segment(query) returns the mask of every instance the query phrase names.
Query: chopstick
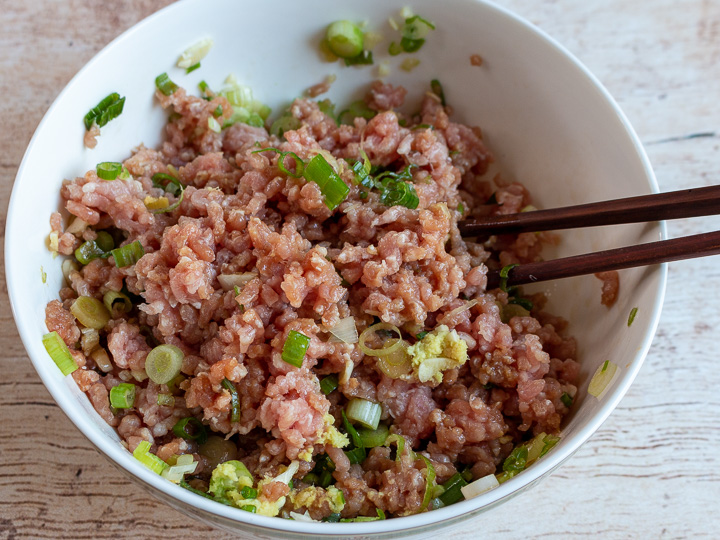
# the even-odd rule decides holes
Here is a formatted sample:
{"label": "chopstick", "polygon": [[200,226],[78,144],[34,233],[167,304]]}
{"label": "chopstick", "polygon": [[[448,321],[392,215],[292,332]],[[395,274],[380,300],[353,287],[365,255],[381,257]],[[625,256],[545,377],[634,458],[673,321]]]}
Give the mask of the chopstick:
{"label": "chopstick", "polygon": [[[614,249],[581,255],[545,261],[527,263],[516,266],[508,271],[507,286],[545,281],[612,270],[615,270],[720,254],[720,231],[716,231],[684,237]],[[500,286],[499,270],[489,271],[487,289],[492,289]]]}
{"label": "chopstick", "polygon": [[704,216],[720,213],[720,186],[705,187],[605,201],[561,208],[541,210],[511,214],[469,218],[458,223],[461,234],[467,236],[502,234],[565,229],[584,227],[643,222]]}

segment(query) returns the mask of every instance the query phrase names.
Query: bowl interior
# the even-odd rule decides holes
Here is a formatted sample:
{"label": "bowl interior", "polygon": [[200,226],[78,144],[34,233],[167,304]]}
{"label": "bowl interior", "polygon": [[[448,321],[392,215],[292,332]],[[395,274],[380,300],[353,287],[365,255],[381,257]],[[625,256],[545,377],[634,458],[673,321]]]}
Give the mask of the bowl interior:
{"label": "bowl interior", "polygon": [[[75,424],[107,456],[166,499],[229,529],[239,523],[256,534],[273,529],[276,534],[343,534],[345,524],[310,524],[257,516],[207,501],[171,484],[143,468],[120,446],[118,436],[100,419],[69,377],[64,379],[42,347],[46,303],[56,297],[63,280],[60,265],[43,247],[49,231],[48,215],[58,209],[61,179],[79,176],[102,161],[121,161],[141,142],[150,147],[160,144],[166,115],[153,98],[155,76],[166,70],[174,81],[194,93],[201,79],[218,89],[229,73],[253,88],[256,97],[279,111],[307,88],[334,73],[338,78],[327,95],[340,109],[360,96],[375,77],[378,62],[388,62],[392,73],[385,79],[409,88],[405,111],[415,111],[432,78],[441,80],[457,121],[480,126],[505,178],[519,180],[530,189],[537,207],[552,207],[641,194],[656,190],[656,183],[644,153],[621,112],[595,79],[552,40],[501,8],[474,0],[443,2],[416,0],[411,7],[438,26],[419,53],[420,65],[410,73],[398,68],[407,55],[392,58],[386,53],[389,42],[398,37],[386,23],[405,4],[374,0],[358,3],[309,0],[302,4],[227,0],[187,0],[168,7],[134,27],[103,50],[72,80],[45,116],[26,153],[14,187],[8,215],[6,253],[8,289],[21,337],[35,366],[53,396]],[[640,368],[657,323],[664,289],[665,267],[622,271],[620,300],[610,309],[600,305],[600,282],[592,276],[564,280],[539,287],[549,292],[549,310],[570,320],[569,332],[577,337],[584,381],[559,446],[527,471],[481,497],[426,514],[383,522],[353,524],[353,534],[433,526],[480,512],[535,481],[565,460],[595,431],[619,401]],[[376,66],[348,68],[321,60],[317,45],[327,23],[339,18],[368,22],[368,28],[382,32],[384,39],[375,49]],[[548,258],[656,240],[664,234],[661,224],[583,229],[561,234],[562,242],[546,254]],[[124,114],[103,128],[97,148],[89,150],[82,145],[84,113],[112,90],[127,96]],[[212,37],[216,44],[198,70],[188,75],[174,66],[179,53],[202,37]],[[605,359],[619,364],[618,374],[601,400],[586,395],[587,381]],[[469,55],[480,54],[485,62],[479,67],[470,65]],[[639,313],[632,327],[627,326],[628,313],[636,306]],[[47,283],[41,283],[41,271],[47,272]]]}

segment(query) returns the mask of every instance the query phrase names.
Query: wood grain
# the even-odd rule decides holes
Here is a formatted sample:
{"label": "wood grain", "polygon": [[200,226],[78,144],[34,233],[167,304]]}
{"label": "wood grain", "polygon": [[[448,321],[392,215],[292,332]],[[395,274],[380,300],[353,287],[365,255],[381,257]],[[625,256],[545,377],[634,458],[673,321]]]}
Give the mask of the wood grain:
{"label": "wood grain", "polygon": [[[720,422],[720,372],[717,368],[717,326],[720,321],[715,295],[720,291],[720,264],[711,258],[671,264],[666,304],[656,339],[638,379],[616,411],[595,436],[564,466],[539,486],[472,522],[452,536],[459,539],[502,538],[717,538],[720,527]],[[498,0],[500,4],[530,19],[570,49],[596,74],[618,101],[645,144],[663,191],[720,183],[718,158],[720,111],[720,2],[709,0]],[[10,312],[3,279],[0,297],[0,488],[0,538],[86,538],[229,537],[156,502],[106,463],[54,404],[35,373],[18,338]],[[0,145],[0,227],[3,231],[11,186],[27,142],[48,106],[76,71],[111,38],[165,4],[168,0],[123,0],[102,3],[89,0],[35,0],[31,2],[0,1]],[[670,237],[720,229],[720,217],[669,222]]]}

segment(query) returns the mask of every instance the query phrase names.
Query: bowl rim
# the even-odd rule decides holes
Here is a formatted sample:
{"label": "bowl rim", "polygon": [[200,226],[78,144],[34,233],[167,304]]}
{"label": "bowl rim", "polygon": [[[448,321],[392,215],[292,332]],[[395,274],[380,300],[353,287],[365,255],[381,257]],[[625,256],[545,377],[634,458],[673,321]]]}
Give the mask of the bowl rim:
{"label": "bowl rim", "polygon": [[[247,525],[273,532],[303,534],[323,537],[383,533],[410,533],[424,527],[436,526],[449,521],[457,522],[463,514],[474,513],[507,499],[555,469],[583,445],[601,426],[616,407],[636,377],[647,355],[658,326],[666,289],[668,263],[658,265],[658,287],[646,333],[621,381],[605,397],[605,401],[586,425],[575,433],[569,443],[559,445],[549,454],[524,472],[481,496],[429,512],[382,521],[353,523],[351,527],[344,523],[311,523],[257,515],[211,501],[163,479],[143,466],[122,446],[108,437],[90,421],[82,408],[67,402],[41,367],[36,344],[27,327],[21,324],[19,305],[20,299],[15,287],[17,271],[11,259],[15,244],[23,240],[15,232],[13,216],[17,191],[34,146],[46,123],[84,73],[102,61],[109,50],[130,39],[157,18],[165,17],[167,13],[204,0],[187,0],[168,5],[138,22],[111,41],[88,61],[60,92],[39,123],[28,145],[18,169],[8,205],[5,256],[7,286],[11,309],[22,342],[34,367],[51,396],[69,419],[100,452],[136,480],[148,485],[181,504],[188,505],[206,513],[230,520],[240,526]],[[648,157],[637,135],[622,110],[601,82],[567,49],[544,31],[508,9],[488,0],[472,0],[501,15],[524,32],[535,34],[590,82],[616,115],[632,143],[643,168],[651,193],[660,191]],[[659,222],[660,239],[668,237],[665,222]]]}

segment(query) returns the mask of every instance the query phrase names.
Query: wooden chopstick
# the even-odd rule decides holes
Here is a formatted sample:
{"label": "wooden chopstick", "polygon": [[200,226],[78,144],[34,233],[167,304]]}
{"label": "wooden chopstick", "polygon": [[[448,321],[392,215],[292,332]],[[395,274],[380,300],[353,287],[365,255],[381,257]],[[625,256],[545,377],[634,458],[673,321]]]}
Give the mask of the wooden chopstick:
{"label": "wooden chopstick", "polygon": [[704,187],[586,204],[561,208],[532,211],[521,213],[470,218],[458,223],[461,234],[467,236],[502,234],[565,229],[617,224],[647,222],[670,219],[675,219],[711,215],[720,213],[720,186]]}
{"label": "wooden chopstick", "polygon": [[[523,264],[513,267],[508,273],[507,285],[511,286],[588,274],[612,270],[616,270],[720,254],[720,231],[701,234],[649,243],[558,259]],[[498,288],[500,284],[499,270],[488,272],[488,289]]]}

